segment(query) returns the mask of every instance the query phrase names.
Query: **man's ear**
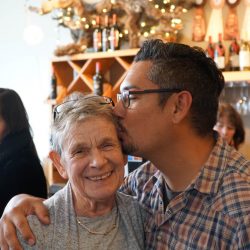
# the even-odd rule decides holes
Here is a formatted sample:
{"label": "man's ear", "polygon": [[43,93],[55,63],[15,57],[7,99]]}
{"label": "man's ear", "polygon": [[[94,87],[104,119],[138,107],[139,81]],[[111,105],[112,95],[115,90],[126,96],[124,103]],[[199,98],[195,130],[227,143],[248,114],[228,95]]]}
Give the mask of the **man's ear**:
{"label": "man's ear", "polygon": [[180,91],[182,92],[178,93],[174,96],[174,100],[173,105],[174,103],[172,117],[174,123],[178,123],[180,122],[187,117],[187,115],[189,112],[191,107],[192,101],[192,96],[190,92],[186,91]]}
{"label": "man's ear", "polygon": [[55,151],[50,151],[49,156],[53,163],[59,173],[64,179],[68,179],[68,175],[64,167],[61,163],[61,156]]}

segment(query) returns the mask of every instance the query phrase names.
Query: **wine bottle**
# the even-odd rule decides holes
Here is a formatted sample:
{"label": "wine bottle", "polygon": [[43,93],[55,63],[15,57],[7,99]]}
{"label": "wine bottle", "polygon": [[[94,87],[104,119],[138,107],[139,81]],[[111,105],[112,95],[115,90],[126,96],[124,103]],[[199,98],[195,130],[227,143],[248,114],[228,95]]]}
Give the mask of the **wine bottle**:
{"label": "wine bottle", "polygon": [[103,93],[103,78],[100,72],[101,70],[101,66],[100,62],[96,62],[96,66],[95,73],[93,76],[93,80],[94,94],[99,95],[101,96]]}
{"label": "wine bottle", "polygon": [[249,43],[245,40],[242,40],[241,43],[239,54],[239,63],[240,69],[241,71],[250,70],[250,47]]}
{"label": "wine bottle", "polygon": [[104,20],[104,25],[102,31],[102,51],[108,51],[109,47],[110,47],[109,44],[110,29],[109,28],[109,16],[107,15],[105,15]]}
{"label": "wine bottle", "polygon": [[229,47],[229,54],[228,69],[231,71],[238,71],[239,69],[239,55],[240,47],[238,43],[236,38],[234,38]]}
{"label": "wine bottle", "polygon": [[53,66],[52,67],[51,82],[51,88],[50,99],[56,99],[57,97],[57,81]]}
{"label": "wine bottle", "polygon": [[117,25],[117,18],[116,14],[113,14],[112,19],[112,25],[110,31],[110,49],[113,50],[118,50],[119,48],[119,37],[120,33]]}
{"label": "wine bottle", "polygon": [[95,28],[93,32],[93,47],[95,52],[101,51],[102,47],[102,34],[100,26],[100,16],[97,15],[96,18],[96,24]]}
{"label": "wine bottle", "polygon": [[207,57],[212,57],[210,58],[214,59],[214,46],[212,42],[212,36],[209,36],[209,40],[208,45],[205,52],[206,52]]}
{"label": "wine bottle", "polygon": [[215,45],[214,60],[217,65],[218,68],[223,71],[225,68],[225,48],[222,42],[222,35],[223,34],[219,33],[219,36],[217,44]]}

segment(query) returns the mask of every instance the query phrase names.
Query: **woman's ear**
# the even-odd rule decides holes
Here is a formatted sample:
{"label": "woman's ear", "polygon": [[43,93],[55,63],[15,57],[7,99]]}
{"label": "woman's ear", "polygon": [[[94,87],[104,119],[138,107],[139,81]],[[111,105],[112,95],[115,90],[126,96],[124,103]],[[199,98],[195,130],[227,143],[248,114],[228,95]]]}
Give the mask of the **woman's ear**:
{"label": "woman's ear", "polygon": [[49,156],[53,163],[59,173],[64,179],[68,179],[68,175],[66,169],[65,171],[65,167],[61,164],[61,156],[55,151],[50,151]]}
{"label": "woman's ear", "polygon": [[182,121],[182,120],[186,118],[190,110],[192,103],[192,96],[190,92],[186,91],[181,91],[181,92],[176,94],[175,96],[174,105],[172,116],[173,121],[174,123],[178,123]]}

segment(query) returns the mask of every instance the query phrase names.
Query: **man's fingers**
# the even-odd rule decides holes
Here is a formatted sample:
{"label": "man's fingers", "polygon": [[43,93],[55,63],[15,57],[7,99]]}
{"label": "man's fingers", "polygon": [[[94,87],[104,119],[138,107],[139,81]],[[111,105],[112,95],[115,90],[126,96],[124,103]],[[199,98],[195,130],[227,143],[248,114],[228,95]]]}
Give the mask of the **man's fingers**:
{"label": "man's fingers", "polygon": [[[15,250],[22,250],[22,248],[18,241],[16,237],[13,237],[13,235],[16,235],[15,232],[15,228],[13,224],[11,223],[6,222],[2,225],[1,240],[1,250],[3,249],[4,250],[12,249]],[[13,232],[15,233],[11,233],[12,232]],[[8,227],[8,231],[7,229]]]}
{"label": "man's fingers", "polygon": [[[6,242],[5,241],[4,237],[3,236],[3,231],[1,231],[0,234],[0,249],[3,250],[8,250],[9,248]],[[1,224],[1,220],[0,222]]]}
{"label": "man's fingers", "polygon": [[3,242],[0,241],[0,249],[3,250],[9,250],[8,245]]}
{"label": "man's fingers", "polygon": [[29,225],[26,217],[22,216],[19,216],[21,217],[15,215],[15,217],[13,217],[11,226],[6,225],[6,228],[8,228],[8,230],[6,230],[5,236],[8,240],[7,241],[10,247],[11,246],[16,246],[17,242],[19,246],[20,246],[19,242],[16,237],[15,230],[15,226],[14,228],[13,223],[16,227],[16,228],[20,233],[23,238],[32,245],[35,243],[35,237],[33,234]]}
{"label": "man's fingers", "polygon": [[10,249],[14,250],[18,250],[22,249],[17,237],[16,231],[18,231],[23,239],[30,245],[35,245],[35,237],[28,223],[26,216],[33,214],[38,216],[39,219],[42,223],[47,224],[50,222],[47,208],[43,205],[43,199],[22,194],[16,196],[12,198],[6,207],[2,217],[0,221],[0,244],[1,250],[6,250]]}
{"label": "man's fingers", "polygon": [[33,212],[43,224],[49,224],[50,222],[49,216],[48,209],[41,201],[42,201],[42,198],[39,202],[38,201],[36,206],[34,206],[34,210]]}

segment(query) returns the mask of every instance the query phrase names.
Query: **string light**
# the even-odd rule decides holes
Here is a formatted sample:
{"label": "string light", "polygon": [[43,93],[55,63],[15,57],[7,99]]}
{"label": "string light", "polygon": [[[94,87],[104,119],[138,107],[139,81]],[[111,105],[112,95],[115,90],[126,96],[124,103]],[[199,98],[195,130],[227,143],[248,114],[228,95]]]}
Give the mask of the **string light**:
{"label": "string light", "polygon": [[[137,33],[138,37],[142,36],[148,38],[152,38],[156,37],[168,40],[175,40],[178,33],[183,27],[182,19],[182,15],[187,12],[186,3],[189,1],[179,0],[148,0],[146,5],[147,11],[143,13],[137,23],[139,23],[139,32]],[[52,9],[52,18],[56,20],[58,24],[73,30],[78,29],[83,31],[91,32],[92,28],[96,26],[95,16],[99,13],[108,14],[112,15],[112,13],[117,13],[117,9],[121,14],[123,10],[121,10],[120,4],[122,0],[109,0],[105,6],[97,13],[97,11],[91,12],[90,13],[84,12],[84,16],[80,16],[79,12],[75,9],[73,4],[64,9],[62,8]],[[124,21],[120,29],[120,37],[124,39],[128,39],[130,30],[128,30]],[[98,0],[86,0],[82,2],[94,1],[98,2]],[[126,20],[126,16],[125,18],[123,13],[123,21]],[[139,0],[136,4],[140,5]]]}
{"label": "string light", "polygon": [[155,38],[155,37],[163,39],[167,41],[176,41],[178,33],[183,27],[182,19],[182,15],[186,13],[188,7],[187,3],[192,1],[172,0],[148,0],[148,6],[147,11],[148,9],[149,16],[153,17],[154,20],[150,19],[145,19],[145,25],[140,24],[141,32],[145,38],[146,37]]}

